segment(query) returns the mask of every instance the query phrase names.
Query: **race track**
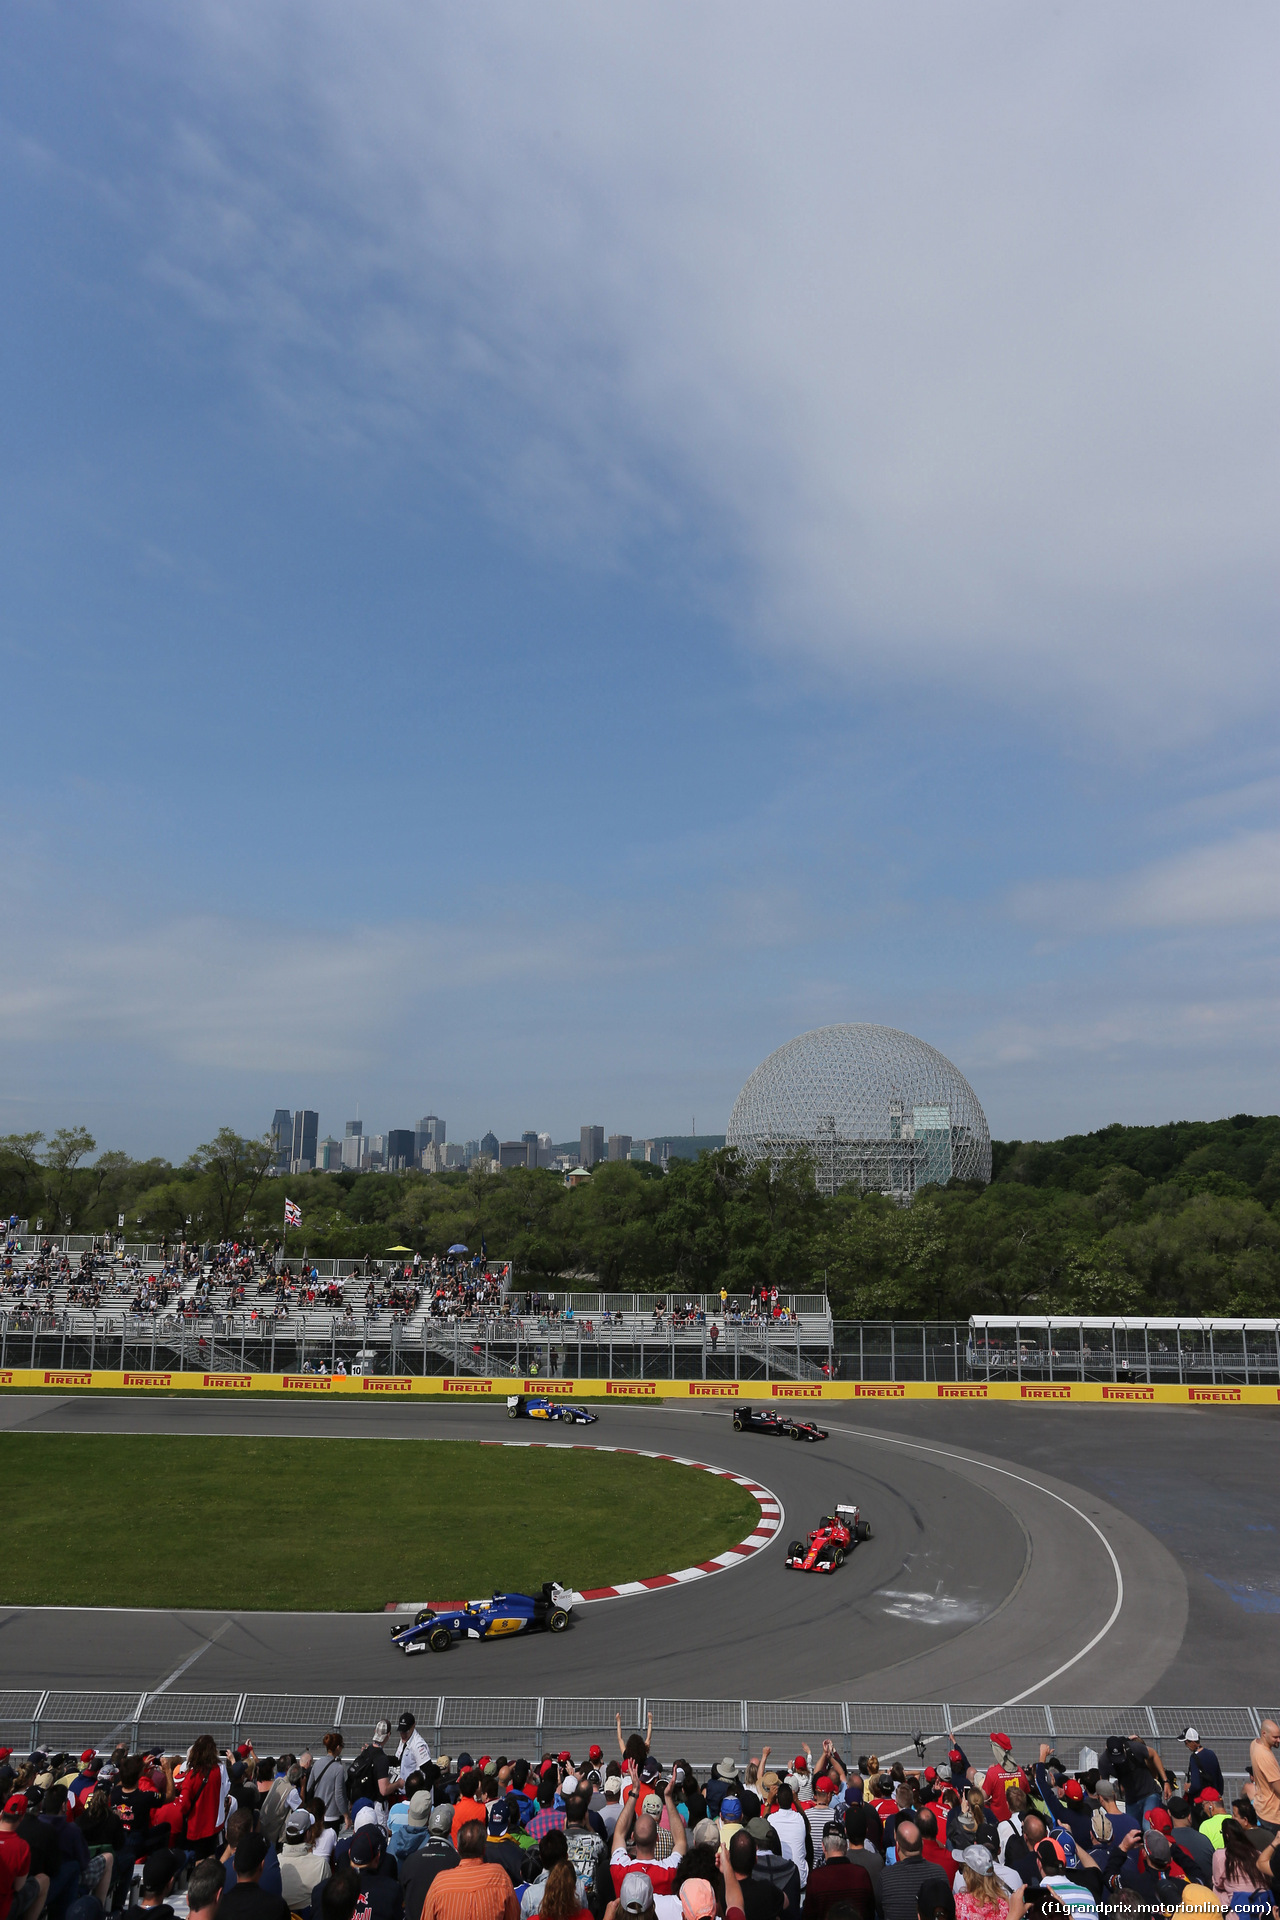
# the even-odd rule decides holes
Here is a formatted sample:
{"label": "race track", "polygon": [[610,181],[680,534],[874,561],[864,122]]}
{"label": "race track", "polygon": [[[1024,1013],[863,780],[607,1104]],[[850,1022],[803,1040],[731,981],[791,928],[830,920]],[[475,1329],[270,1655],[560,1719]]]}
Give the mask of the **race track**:
{"label": "race track", "polygon": [[[568,1636],[457,1646],[447,1655],[407,1661],[390,1646],[386,1616],[0,1608],[0,1687],[157,1687],[177,1673],[190,1691],[374,1692],[391,1687],[481,1693],[815,1696],[871,1700],[1240,1701],[1252,1699],[1274,1659],[1280,1590],[1271,1502],[1275,1417],[1244,1411],[841,1404],[820,1413],[832,1436],[822,1447],[735,1433],[725,1408],[607,1408],[592,1430],[539,1430],[535,1436],[657,1449],[756,1475],[781,1497],[787,1516],[776,1543],[723,1576],[588,1607]],[[322,1526],[325,1435],[522,1440],[500,1406],[12,1397],[0,1398],[0,1426],[31,1431],[314,1435],[317,1443],[317,1524]],[[830,1579],[785,1569],[782,1548],[840,1498],[859,1501],[875,1532]],[[1201,1565],[1175,1517],[1200,1501],[1253,1535],[1244,1542],[1265,1599],[1257,1606]],[[380,1533],[396,1526],[395,1485],[371,1490],[369,1530],[332,1548],[376,1560]],[[661,1513],[654,1515],[652,1573],[664,1571]]]}

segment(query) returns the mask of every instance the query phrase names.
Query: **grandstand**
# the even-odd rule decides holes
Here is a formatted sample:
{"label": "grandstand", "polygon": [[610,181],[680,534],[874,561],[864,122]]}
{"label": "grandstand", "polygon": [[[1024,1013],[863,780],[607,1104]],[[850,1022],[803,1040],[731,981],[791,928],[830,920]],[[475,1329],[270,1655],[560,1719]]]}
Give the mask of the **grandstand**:
{"label": "grandstand", "polygon": [[270,1266],[246,1255],[232,1265],[188,1256],[185,1270],[158,1245],[111,1246],[68,1235],[16,1249],[0,1282],[0,1366],[268,1372],[567,1374],[579,1377],[691,1377],[716,1374],[820,1380],[831,1376],[834,1328],[824,1295],[781,1295],[768,1311],[714,1294],[664,1296],[513,1289],[510,1263],[492,1261],[431,1270],[351,1260],[295,1263],[286,1288]]}

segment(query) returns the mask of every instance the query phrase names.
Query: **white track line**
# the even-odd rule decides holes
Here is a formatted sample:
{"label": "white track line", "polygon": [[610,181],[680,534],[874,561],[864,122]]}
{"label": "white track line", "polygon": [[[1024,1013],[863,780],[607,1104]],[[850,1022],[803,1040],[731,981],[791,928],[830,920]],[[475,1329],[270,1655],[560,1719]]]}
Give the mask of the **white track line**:
{"label": "white track line", "polygon": [[[1120,1614],[1124,1599],[1123,1575],[1116,1555],[1105,1535],[1093,1520],[1072,1502],[1034,1479],[961,1452],[879,1433],[873,1430],[840,1426],[830,1429],[853,1437],[960,1461],[973,1467],[1011,1479],[1027,1486],[1064,1506],[1094,1532],[1110,1558],[1116,1586],[1116,1596],[1110,1615],[1104,1624],[1079,1651],[1037,1682],[985,1712],[952,1728],[953,1733],[961,1732],[990,1717],[992,1712],[1016,1705],[1054,1680],[1085,1658],[1110,1632]],[[905,1747],[881,1757],[894,1758],[915,1748]],[[930,1737],[942,1739],[950,1737],[944,1734]]]}

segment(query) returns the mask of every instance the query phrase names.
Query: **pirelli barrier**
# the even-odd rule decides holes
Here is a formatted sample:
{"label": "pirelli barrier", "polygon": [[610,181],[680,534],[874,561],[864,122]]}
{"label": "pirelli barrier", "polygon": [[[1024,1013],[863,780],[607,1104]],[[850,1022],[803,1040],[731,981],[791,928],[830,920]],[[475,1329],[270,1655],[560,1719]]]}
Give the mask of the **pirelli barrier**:
{"label": "pirelli barrier", "polygon": [[621,1379],[497,1376],[354,1375],[305,1373],[10,1369],[0,1369],[0,1390],[258,1393],[266,1392],[314,1395],[429,1397],[492,1400],[519,1393],[580,1400],[733,1402],[988,1401],[1125,1405],[1204,1406],[1241,1405],[1280,1407],[1280,1387],[1275,1385],[1016,1382],[765,1381],[757,1379]]}

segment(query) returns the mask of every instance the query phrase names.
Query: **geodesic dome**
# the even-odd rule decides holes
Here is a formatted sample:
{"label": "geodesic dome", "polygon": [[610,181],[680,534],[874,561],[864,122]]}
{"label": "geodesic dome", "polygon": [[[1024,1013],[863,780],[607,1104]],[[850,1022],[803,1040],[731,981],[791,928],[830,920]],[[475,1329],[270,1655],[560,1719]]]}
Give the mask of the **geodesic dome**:
{"label": "geodesic dome", "polygon": [[991,1145],[988,1124],[972,1088],[955,1066],[933,1047],[909,1034],[882,1026],[861,1023],[827,1026],[803,1034],[772,1053],[749,1078],[733,1107],[726,1138],[748,1163],[777,1159],[801,1146],[813,1155],[819,1190],[830,1195],[851,1182],[907,1201],[919,1186],[958,1178],[991,1181]]}

